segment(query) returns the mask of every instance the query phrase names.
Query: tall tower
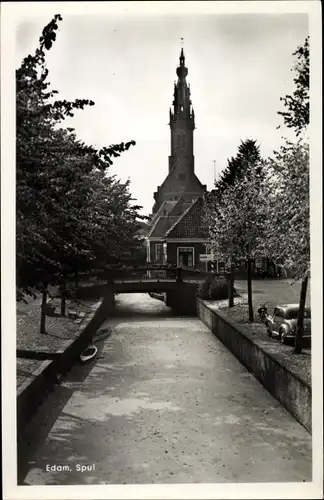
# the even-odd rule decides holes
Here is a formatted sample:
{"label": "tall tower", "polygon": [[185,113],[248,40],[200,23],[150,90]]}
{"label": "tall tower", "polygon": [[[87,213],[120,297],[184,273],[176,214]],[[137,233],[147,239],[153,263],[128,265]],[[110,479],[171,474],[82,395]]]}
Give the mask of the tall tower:
{"label": "tall tower", "polygon": [[195,128],[195,124],[194,111],[191,105],[190,94],[190,88],[186,80],[189,71],[185,65],[185,58],[183,50],[181,48],[180,59],[180,63],[176,71],[179,80],[174,85],[174,92],[173,109],[170,107],[170,115],[171,143],[171,155],[169,158],[169,172],[175,167],[184,175],[194,171],[193,136],[193,132]]}
{"label": "tall tower", "polygon": [[195,119],[194,112],[190,98],[190,88],[186,80],[189,71],[185,65],[185,59],[183,47],[180,52],[179,65],[176,70],[178,78],[174,85],[174,96],[173,105],[170,109],[169,116],[170,116],[171,146],[171,154],[169,157],[169,163],[168,174],[161,186],[158,186],[157,190],[154,194],[155,203],[153,209],[153,214],[157,211],[164,201],[173,201],[179,199],[180,197],[189,201],[201,197],[206,190],[206,186],[202,185],[196,176],[194,170],[194,158],[193,135],[195,127]]}

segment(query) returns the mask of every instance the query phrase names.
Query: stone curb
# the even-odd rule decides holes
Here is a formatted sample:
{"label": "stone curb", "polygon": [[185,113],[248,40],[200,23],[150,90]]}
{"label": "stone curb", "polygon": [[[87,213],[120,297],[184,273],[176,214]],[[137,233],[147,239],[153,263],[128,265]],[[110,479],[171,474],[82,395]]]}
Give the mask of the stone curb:
{"label": "stone curb", "polygon": [[32,375],[19,386],[17,390],[17,436],[19,440],[25,427],[44,400],[49,392],[53,391],[63,376],[72,367],[73,363],[87,345],[92,336],[102,323],[105,318],[101,321],[98,313],[102,310],[103,300],[99,300],[93,307],[93,311],[86,315],[83,320],[79,325],[77,332],[81,332],[74,338],[68,340],[54,353],[58,355],[57,359],[44,361],[32,374]]}
{"label": "stone curb", "polygon": [[269,352],[242,329],[225,315],[218,311],[211,310],[203,300],[198,298],[197,301],[197,314],[200,319],[222,342],[237,358],[257,379],[270,393],[274,397],[290,412],[295,419],[305,427],[307,431],[311,434],[312,430],[312,391],[311,386],[282,364],[273,354]]}

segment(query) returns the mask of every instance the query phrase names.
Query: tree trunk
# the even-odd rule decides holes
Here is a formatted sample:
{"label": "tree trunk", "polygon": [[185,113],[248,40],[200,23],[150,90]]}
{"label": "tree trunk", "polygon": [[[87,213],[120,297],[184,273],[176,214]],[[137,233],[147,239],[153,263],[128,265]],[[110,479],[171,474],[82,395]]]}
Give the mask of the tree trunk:
{"label": "tree trunk", "polygon": [[296,329],[295,346],[294,353],[299,354],[302,352],[303,336],[304,315],[306,299],[307,290],[308,282],[308,275],[302,281],[300,297],[299,308]]}
{"label": "tree trunk", "polygon": [[234,305],[234,289],[235,271],[235,264],[233,263],[231,263],[230,273],[229,288],[229,307],[233,307]]}
{"label": "tree trunk", "polygon": [[44,285],[44,288],[42,292],[41,315],[40,328],[40,334],[46,334],[46,319],[45,308],[47,300],[47,286],[45,287]]}
{"label": "tree trunk", "polygon": [[66,279],[64,275],[63,274],[61,285],[61,316],[65,316],[66,312]]}
{"label": "tree trunk", "polygon": [[250,258],[248,258],[247,267],[247,274],[248,294],[248,303],[249,317],[249,321],[253,322],[254,320],[253,313],[252,294],[252,263]]}

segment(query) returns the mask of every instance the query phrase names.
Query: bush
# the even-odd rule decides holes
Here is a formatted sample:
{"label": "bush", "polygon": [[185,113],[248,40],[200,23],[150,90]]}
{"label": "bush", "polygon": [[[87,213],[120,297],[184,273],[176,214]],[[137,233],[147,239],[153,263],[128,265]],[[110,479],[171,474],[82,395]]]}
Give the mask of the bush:
{"label": "bush", "polygon": [[211,285],[212,281],[212,278],[208,277],[206,277],[203,281],[199,283],[198,288],[197,286],[196,296],[204,300],[207,300],[208,298],[209,289]]}
{"label": "bush", "polygon": [[[215,278],[207,277],[199,285],[197,289],[197,297],[198,297],[204,300],[221,300],[229,298],[229,284],[227,280],[219,278]],[[234,296],[237,296],[235,289],[234,290]]]}
{"label": "bush", "polygon": [[214,279],[210,285],[208,292],[209,298],[209,300],[218,300],[227,299],[229,296],[229,284],[227,281],[223,280],[216,280]]}

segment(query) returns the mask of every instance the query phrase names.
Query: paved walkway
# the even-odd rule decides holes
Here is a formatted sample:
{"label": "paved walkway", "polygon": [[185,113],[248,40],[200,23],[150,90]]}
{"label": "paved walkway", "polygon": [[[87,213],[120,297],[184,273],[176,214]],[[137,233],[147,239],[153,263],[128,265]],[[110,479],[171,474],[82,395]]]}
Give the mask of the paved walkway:
{"label": "paved walkway", "polygon": [[59,388],[46,402],[28,430],[25,444],[30,446],[28,459],[20,469],[22,484],[94,484],[258,482],[311,481],[311,437],[254,378],[198,319],[172,316],[163,303],[142,294],[117,296],[119,316],[107,322],[104,327],[113,327],[112,334],[100,343],[98,359],[88,366],[76,365]]}

